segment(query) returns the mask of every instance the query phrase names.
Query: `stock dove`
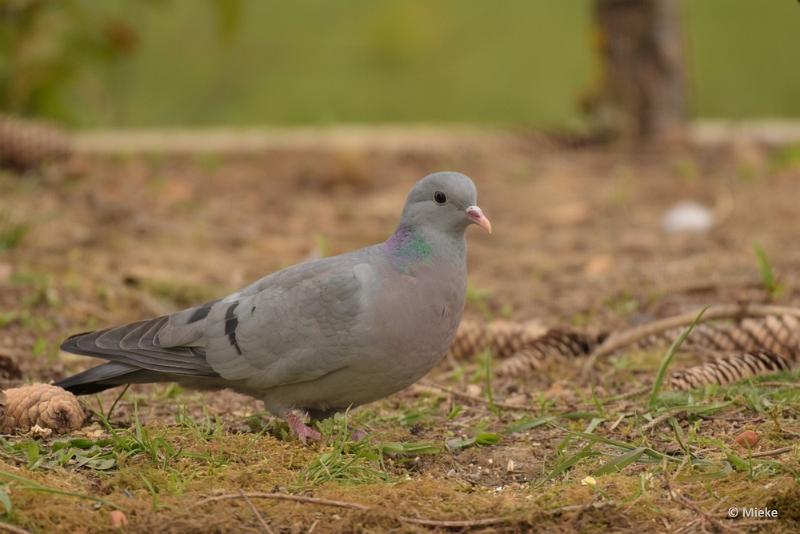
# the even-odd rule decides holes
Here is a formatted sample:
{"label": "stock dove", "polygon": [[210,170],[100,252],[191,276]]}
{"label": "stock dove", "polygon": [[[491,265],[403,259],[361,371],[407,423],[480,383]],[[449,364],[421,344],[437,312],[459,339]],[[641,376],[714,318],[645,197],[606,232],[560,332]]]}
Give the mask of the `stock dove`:
{"label": "stock dove", "polygon": [[189,387],[212,389],[228,388],[261,399],[271,413],[284,419],[301,441],[321,438],[318,432],[305,424],[305,414],[319,420],[350,407],[372,402],[401,390],[425,375],[446,353],[459,325],[464,305],[467,279],[465,228],[474,223],[491,233],[491,224],[477,204],[476,187],[467,175],[442,171],[421,179],[408,195],[399,225],[385,242],[336,256],[301,263],[274,273],[226,297],[165,316],[71,336],[60,347],[67,352],[105,359],[105,363],[55,383],[76,394],[90,394],[128,383],[176,382]]}

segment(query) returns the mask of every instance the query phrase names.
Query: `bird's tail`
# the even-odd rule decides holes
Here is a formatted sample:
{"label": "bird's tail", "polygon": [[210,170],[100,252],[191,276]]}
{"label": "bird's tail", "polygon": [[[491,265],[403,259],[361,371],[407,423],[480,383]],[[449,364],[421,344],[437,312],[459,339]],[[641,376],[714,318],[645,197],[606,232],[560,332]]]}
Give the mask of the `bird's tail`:
{"label": "bird's tail", "polygon": [[117,386],[135,383],[146,383],[168,381],[172,379],[160,373],[115,362],[110,362],[89,369],[56,382],[54,384],[76,395],[94,394]]}
{"label": "bird's tail", "polygon": [[62,351],[104,359],[108,362],[62,380],[55,384],[78,395],[95,393],[120,385],[136,383],[166,382],[189,378],[208,379],[220,377],[205,360],[205,353],[202,347],[178,346],[165,346],[160,343],[158,336],[170,319],[167,315],[155,319],[126,324],[103,330],[73,335],[61,344]]}

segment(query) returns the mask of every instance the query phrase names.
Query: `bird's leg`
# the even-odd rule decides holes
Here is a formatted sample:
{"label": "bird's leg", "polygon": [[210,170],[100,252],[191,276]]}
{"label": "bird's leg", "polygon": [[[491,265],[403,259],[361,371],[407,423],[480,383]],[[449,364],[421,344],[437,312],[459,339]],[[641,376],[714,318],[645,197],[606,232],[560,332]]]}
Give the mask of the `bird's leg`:
{"label": "bird's leg", "polygon": [[[319,409],[308,409],[309,416],[312,422],[317,421],[321,421],[333,417],[342,410],[333,408],[325,410]],[[362,440],[369,434],[365,431],[360,429],[349,427],[349,431],[350,439],[357,442]]]}
{"label": "bird's leg", "polygon": [[292,410],[287,410],[283,417],[288,424],[293,433],[297,436],[300,441],[305,445],[307,438],[318,442],[322,438],[321,434],[312,428],[306,425],[302,417]]}
{"label": "bird's leg", "polygon": [[367,437],[368,433],[365,431],[361,429],[353,429],[350,434],[351,440],[357,442],[362,440]]}

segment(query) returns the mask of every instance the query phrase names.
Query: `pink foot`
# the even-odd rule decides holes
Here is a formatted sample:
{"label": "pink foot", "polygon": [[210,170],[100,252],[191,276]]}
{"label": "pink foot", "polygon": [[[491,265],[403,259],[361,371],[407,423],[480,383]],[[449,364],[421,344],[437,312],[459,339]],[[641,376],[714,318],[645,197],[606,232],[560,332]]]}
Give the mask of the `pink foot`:
{"label": "pink foot", "polygon": [[356,429],[351,431],[351,438],[352,440],[357,442],[362,440],[368,436],[367,432],[363,430],[359,429]]}
{"label": "pink foot", "polygon": [[284,419],[288,424],[291,429],[302,443],[305,444],[307,439],[317,441],[321,440],[322,437],[320,433],[306,425],[301,417],[291,410],[284,415]]}

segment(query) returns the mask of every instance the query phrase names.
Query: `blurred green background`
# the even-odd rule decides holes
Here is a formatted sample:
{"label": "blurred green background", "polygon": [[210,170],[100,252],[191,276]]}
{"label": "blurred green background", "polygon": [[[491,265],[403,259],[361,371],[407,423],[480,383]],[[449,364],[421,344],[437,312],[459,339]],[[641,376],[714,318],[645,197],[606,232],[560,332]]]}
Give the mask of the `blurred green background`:
{"label": "blurred green background", "polygon": [[[3,108],[23,114],[54,117],[79,126],[310,124],[341,122],[453,122],[570,126],[580,123],[579,100],[596,85],[591,0],[506,0],[500,3],[483,0],[304,0],[66,0],[51,3],[34,17],[4,10],[0,35],[0,83]],[[797,57],[800,43],[800,3],[788,0],[705,0],[683,2],[693,116],[734,118],[800,116],[800,70]],[[0,4],[32,4],[48,2],[0,0]]]}

